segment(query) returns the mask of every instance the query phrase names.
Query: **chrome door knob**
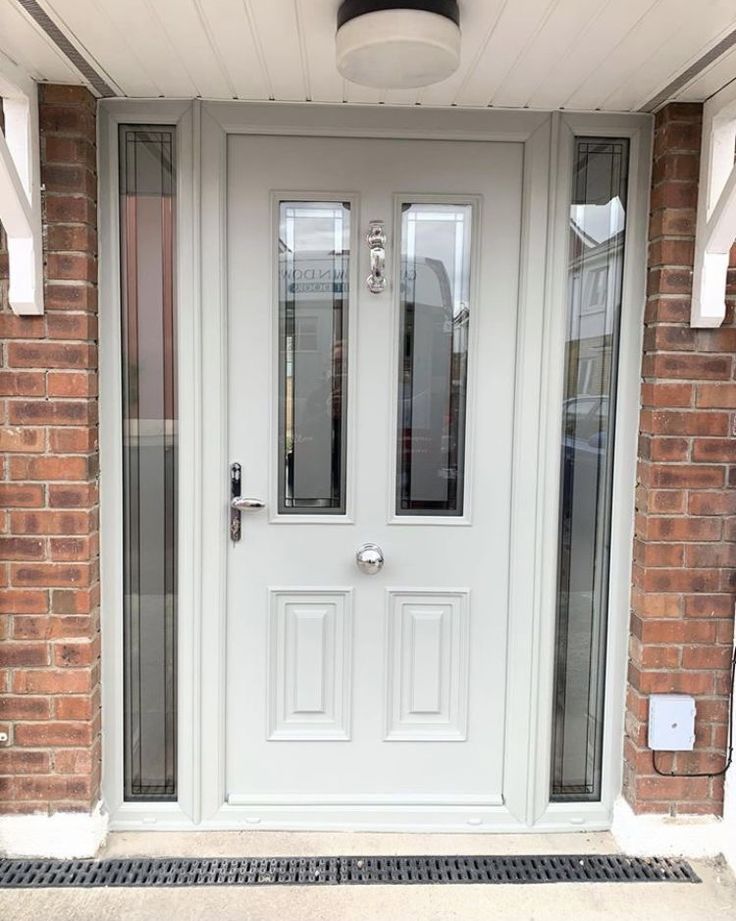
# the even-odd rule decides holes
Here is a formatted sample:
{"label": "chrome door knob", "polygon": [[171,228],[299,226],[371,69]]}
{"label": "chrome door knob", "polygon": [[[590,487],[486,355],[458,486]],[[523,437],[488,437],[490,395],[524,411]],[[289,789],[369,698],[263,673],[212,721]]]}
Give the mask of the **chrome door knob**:
{"label": "chrome door knob", "polygon": [[377,544],[368,542],[359,547],[356,553],[356,562],[359,569],[364,573],[370,575],[378,573],[382,568],[384,564],[384,558],[382,549]]}

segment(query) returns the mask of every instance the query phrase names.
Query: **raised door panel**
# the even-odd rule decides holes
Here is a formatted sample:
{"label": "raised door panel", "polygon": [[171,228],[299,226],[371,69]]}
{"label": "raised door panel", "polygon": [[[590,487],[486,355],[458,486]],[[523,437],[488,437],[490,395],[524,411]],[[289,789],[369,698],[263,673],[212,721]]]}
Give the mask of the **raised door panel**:
{"label": "raised door panel", "polygon": [[388,590],[387,619],[387,724],[385,737],[387,741],[464,741],[467,735],[469,637],[468,624],[469,593],[465,590],[455,592],[431,591],[415,592]]}
{"label": "raised door panel", "polygon": [[268,740],[350,740],[350,700],[352,635],[350,590],[304,591],[271,589],[268,696]]}

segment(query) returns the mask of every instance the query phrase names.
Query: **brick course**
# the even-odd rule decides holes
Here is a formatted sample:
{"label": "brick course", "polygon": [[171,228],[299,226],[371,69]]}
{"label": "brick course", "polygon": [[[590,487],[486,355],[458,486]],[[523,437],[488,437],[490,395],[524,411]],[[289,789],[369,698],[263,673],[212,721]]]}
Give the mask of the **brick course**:
{"label": "brick course", "polygon": [[[624,794],[636,812],[676,813],[720,813],[723,793],[722,778],[664,777],[656,773],[647,743],[647,695],[659,692],[686,692],[697,697],[696,752],[657,755],[657,766],[664,771],[702,773],[722,770],[726,740],[727,700],[736,582],[736,403],[736,329],[732,302],[723,328],[694,330],[689,327],[702,110],[700,104],[669,104],[656,118],[650,222],[648,285],[642,368],[641,406],[625,749]],[[736,294],[735,274],[728,291]]]}
{"label": "brick course", "polygon": [[3,345],[0,379],[0,593],[0,725],[10,733],[11,745],[0,749],[0,813],[86,811],[99,800],[100,773],[99,606],[97,451],[97,289],[95,101],[85,88],[40,86],[40,113],[44,227],[45,316],[15,317],[7,301],[7,256],[0,239],[0,335]]}

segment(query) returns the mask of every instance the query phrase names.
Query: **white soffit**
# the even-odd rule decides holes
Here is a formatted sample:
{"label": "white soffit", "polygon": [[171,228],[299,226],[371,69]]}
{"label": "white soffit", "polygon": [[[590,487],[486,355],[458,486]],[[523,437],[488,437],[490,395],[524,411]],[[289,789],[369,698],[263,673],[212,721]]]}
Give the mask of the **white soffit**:
{"label": "white soffit", "polygon": [[[419,90],[392,91],[360,87],[343,80],[336,70],[334,41],[338,0],[47,0],[0,0],[0,49],[34,78],[56,82],[88,82],[98,94],[125,96],[401,104],[577,110],[638,111],[662,95],[687,69],[697,66],[687,85],[677,85],[676,98],[701,101],[736,77],[736,51],[729,52],[729,36],[736,31],[736,4],[729,0],[461,0],[462,49],[460,70],[440,84]],[[724,52],[698,72],[697,63],[722,46]],[[63,50],[49,23],[68,44]],[[99,77],[99,82],[84,65],[85,61]]]}

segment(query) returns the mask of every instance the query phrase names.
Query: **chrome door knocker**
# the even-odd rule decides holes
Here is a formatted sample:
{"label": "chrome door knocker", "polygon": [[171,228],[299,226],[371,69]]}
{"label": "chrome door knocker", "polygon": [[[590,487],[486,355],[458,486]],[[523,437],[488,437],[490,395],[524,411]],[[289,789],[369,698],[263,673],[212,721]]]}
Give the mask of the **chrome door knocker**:
{"label": "chrome door knocker", "polygon": [[385,272],[385,248],[387,240],[384,224],[380,221],[371,221],[366,238],[370,251],[370,263],[371,273],[366,280],[366,284],[370,293],[379,294],[385,290],[387,283]]}

